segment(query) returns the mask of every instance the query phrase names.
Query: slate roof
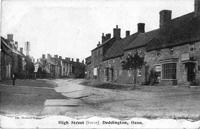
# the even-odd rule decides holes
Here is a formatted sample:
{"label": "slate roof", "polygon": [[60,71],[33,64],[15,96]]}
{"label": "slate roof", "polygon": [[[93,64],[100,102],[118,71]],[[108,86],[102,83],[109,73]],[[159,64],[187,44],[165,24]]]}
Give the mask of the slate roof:
{"label": "slate roof", "polygon": [[6,39],[2,37],[1,36],[1,41],[2,45],[6,46],[6,47],[12,51],[12,52],[21,56],[22,56],[24,55],[15,48],[13,48],[12,44]]}
{"label": "slate roof", "polygon": [[135,33],[131,35],[122,39],[118,40],[116,40],[113,44],[108,50],[105,54],[104,57],[103,61],[104,60],[108,60],[109,59],[118,57],[123,55],[124,52],[124,48],[132,41],[137,37],[138,33]]}
{"label": "slate roof", "polygon": [[[123,39],[118,40],[114,41],[112,45],[107,51],[104,56],[104,60],[106,60],[122,56],[124,52],[125,51],[145,46],[147,51],[149,51],[159,49],[181,45],[188,43],[191,43],[196,41],[200,41],[200,16],[196,17],[194,17],[194,12],[187,14],[177,18],[173,19],[167,24],[158,29],[153,30],[145,33],[137,33],[133,34],[130,36]],[[105,43],[94,49],[92,50],[94,50],[102,46],[107,43]]]}
{"label": "slate roof", "polygon": [[152,38],[157,36],[159,32],[157,31],[159,30],[154,30],[149,32],[143,33],[139,33],[135,39],[136,40],[131,41],[128,46],[126,46],[124,50],[127,51],[125,50],[130,50],[136,48],[142,47],[146,45],[148,42],[152,40]]}
{"label": "slate roof", "polygon": [[109,39],[108,39],[104,42],[92,50],[93,51],[101,47],[102,47],[107,44],[115,38],[111,38]]}
{"label": "slate roof", "polygon": [[181,45],[194,42],[200,40],[200,16],[196,17],[194,17],[194,12],[190,13],[174,19],[172,19],[170,23],[164,26],[157,31],[160,33],[151,39],[146,48],[147,52],[148,51],[159,49]]}

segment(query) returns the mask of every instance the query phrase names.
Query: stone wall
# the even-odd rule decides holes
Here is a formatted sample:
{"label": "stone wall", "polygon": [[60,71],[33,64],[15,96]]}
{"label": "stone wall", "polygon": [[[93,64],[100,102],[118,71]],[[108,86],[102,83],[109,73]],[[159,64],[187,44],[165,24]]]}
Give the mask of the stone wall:
{"label": "stone wall", "polygon": [[[184,84],[188,84],[187,77],[187,69],[185,65],[185,61],[182,60],[182,55],[188,53],[192,58],[193,56],[196,58],[193,62],[197,63],[196,64],[195,70],[197,83],[198,81],[199,83],[200,71],[198,68],[200,60],[199,58],[200,52],[200,42],[198,42],[194,44],[186,44],[184,45],[171,48],[166,48],[164,49],[151,51],[146,53],[145,56],[145,60],[150,68],[150,69],[157,65],[161,65],[168,62],[172,62],[177,63],[177,73],[176,78],[177,84],[184,85]],[[161,84],[166,85],[172,84],[175,83],[171,80],[163,80],[161,77]],[[162,73],[161,71],[161,75],[162,77]],[[175,59],[173,60],[171,59]],[[176,62],[175,60],[176,59]]]}

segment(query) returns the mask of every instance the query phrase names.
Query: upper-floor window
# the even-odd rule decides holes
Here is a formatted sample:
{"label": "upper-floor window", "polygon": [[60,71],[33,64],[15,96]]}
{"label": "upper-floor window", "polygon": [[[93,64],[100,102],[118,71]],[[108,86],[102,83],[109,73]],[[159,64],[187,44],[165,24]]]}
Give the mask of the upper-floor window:
{"label": "upper-floor window", "polygon": [[174,49],[173,48],[169,48],[169,53],[172,54],[174,53]]}
{"label": "upper-floor window", "polygon": [[156,56],[160,56],[161,52],[160,50],[156,50]]}
{"label": "upper-floor window", "polygon": [[190,44],[190,48],[189,46],[191,52],[195,50],[195,45],[194,44]]}

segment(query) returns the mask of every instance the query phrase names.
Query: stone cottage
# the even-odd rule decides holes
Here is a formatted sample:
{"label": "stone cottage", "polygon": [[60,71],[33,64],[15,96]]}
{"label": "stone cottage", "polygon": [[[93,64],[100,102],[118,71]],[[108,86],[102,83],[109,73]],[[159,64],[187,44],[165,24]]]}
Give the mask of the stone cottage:
{"label": "stone cottage", "polygon": [[113,31],[113,38],[110,38],[100,44],[96,48],[92,50],[91,63],[91,69],[93,69],[93,77],[101,81],[123,83],[133,83],[133,74],[131,71],[127,71],[123,70],[121,62],[126,59],[127,55],[133,55],[137,52],[141,57],[144,57],[145,64],[142,69],[138,69],[137,83],[142,84],[149,84],[152,80],[151,72],[153,71],[154,78],[153,83],[156,83],[160,85],[167,85],[200,84],[200,0],[195,0],[195,6],[194,12],[189,13],[185,15],[172,19],[172,10],[163,10],[159,12],[160,18],[160,23],[159,28],[145,33],[145,23],[138,23],[138,31],[131,35],[129,31],[126,32],[126,37],[122,38],[120,36],[120,30],[117,26]]}

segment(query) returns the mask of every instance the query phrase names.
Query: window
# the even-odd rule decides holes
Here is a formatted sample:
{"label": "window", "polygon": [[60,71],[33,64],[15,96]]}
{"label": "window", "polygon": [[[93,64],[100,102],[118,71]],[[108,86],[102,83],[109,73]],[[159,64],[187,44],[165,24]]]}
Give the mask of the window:
{"label": "window", "polygon": [[156,53],[157,56],[160,56],[161,53],[160,50],[157,50]]}
{"label": "window", "polygon": [[190,44],[190,50],[191,52],[195,50],[195,48],[194,44]]}
{"label": "window", "polygon": [[163,74],[162,78],[165,79],[176,79],[176,63],[166,63],[168,64],[163,64],[162,67],[162,76]]}
{"label": "window", "polygon": [[168,49],[170,50],[170,54],[172,55],[174,51],[174,49],[172,48]]}
{"label": "window", "polygon": [[142,76],[142,72],[141,69],[138,69],[137,74],[138,77]]}

